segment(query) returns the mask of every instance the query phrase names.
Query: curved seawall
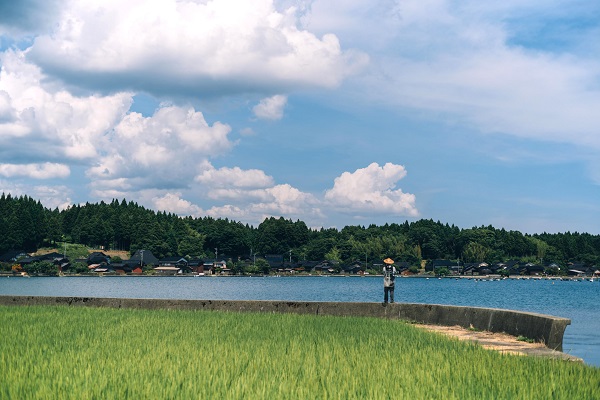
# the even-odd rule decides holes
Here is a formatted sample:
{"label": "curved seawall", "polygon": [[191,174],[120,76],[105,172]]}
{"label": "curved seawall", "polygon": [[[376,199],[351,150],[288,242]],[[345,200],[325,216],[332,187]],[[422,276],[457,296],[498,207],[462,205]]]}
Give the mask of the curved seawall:
{"label": "curved seawall", "polygon": [[13,296],[0,296],[0,305],[59,305],[124,308],[205,310],[248,312],[290,313],[341,316],[358,316],[397,319],[431,325],[458,326],[493,332],[501,332],[516,336],[522,336],[543,343],[550,349],[562,351],[563,336],[566,328],[571,323],[569,319],[540,314],[500,309],[411,303],[399,303],[383,305],[378,303],[328,302],[275,301],[188,300],[75,297]]}

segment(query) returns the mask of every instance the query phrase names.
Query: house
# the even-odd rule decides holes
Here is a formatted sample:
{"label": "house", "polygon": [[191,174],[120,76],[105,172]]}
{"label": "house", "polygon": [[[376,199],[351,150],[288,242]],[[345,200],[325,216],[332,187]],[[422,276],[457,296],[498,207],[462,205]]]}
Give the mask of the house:
{"label": "house", "polygon": [[507,262],[508,266],[507,267],[508,270],[510,275],[522,275],[526,274],[527,270],[525,264],[515,260]]}
{"label": "house", "polygon": [[150,250],[145,250],[138,250],[130,257],[129,261],[133,262],[137,262],[141,266],[147,265],[158,266],[160,261],[154,256]]}
{"label": "house", "polygon": [[319,263],[314,267],[314,271],[318,273],[335,273],[337,269],[337,262],[336,262],[329,260],[324,260]]}
{"label": "house", "polygon": [[18,261],[21,266],[29,265],[34,263],[41,262],[45,262],[43,261],[49,262],[55,265],[59,268],[59,271],[62,271],[63,268],[67,268],[69,265],[69,260],[59,253],[53,252],[54,253],[43,254],[45,255],[31,256],[20,258]]}
{"label": "house", "polygon": [[426,267],[426,271],[431,271],[435,272],[437,269],[442,268],[446,268],[451,271],[453,268],[457,267],[457,262],[445,259],[435,259],[437,260],[432,260],[430,264]]}
{"label": "house", "polygon": [[4,262],[9,263],[14,262],[22,258],[29,257],[29,254],[21,250],[10,250],[0,256],[0,262]]}
{"label": "house", "polygon": [[165,275],[176,275],[180,273],[181,273],[181,268],[180,268],[176,266],[160,266],[153,268],[157,273]]}
{"label": "house", "polygon": [[473,276],[477,274],[478,275],[488,275],[492,273],[497,270],[498,266],[491,266],[484,262],[476,262],[474,263],[465,263],[461,266],[460,270],[462,275],[469,275]]}
{"label": "house", "polygon": [[297,264],[297,271],[299,271],[310,272],[314,270],[315,266],[319,264],[319,262],[317,261],[309,261],[303,260],[305,261],[299,261]]}
{"label": "house", "polygon": [[47,261],[51,262],[58,267],[59,271],[62,272],[62,271],[67,269],[70,265],[70,263],[69,259],[62,254],[57,252],[53,252],[41,256],[42,261]]}
{"label": "house", "polygon": [[267,262],[268,262],[271,269],[277,269],[283,266],[284,260],[284,256],[280,254],[268,254],[264,257]]}
{"label": "house", "polygon": [[132,274],[135,275],[139,275],[143,273],[142,267],[139,261],[126,260],[118,263],[112,263],[111,266],[116,273],[120,275],[128,275]]}
{"label": "house", "polygon": [[567,274],[570,276],[575,276],[582,277],[587,275],[589,270],[589,274],[591,274],[595,271],[593,269],[586,267],[585,263],[579,262],[575,262],[573,263],[569,263],[568,266]]}
{"label": "house", "polygon": [[364,269],[363,265],[360,261],[356,261],[348,265],[343,268],[344,272],[348,273],[349,274],[357,274],[361,273]]}
{"label": "house", "polygon": [[406,273],[410,267],[410,263],[408,262],[395,262],[394,265],[396,268],[398,274],[406,275]]}
{"label": "house", "polygon": [[94,272],[100,274],[102,274],[110,272],[115,272],[115,271],[112,266],[102,263],[104,264],[92,264],[88,265],[88,271],[90,272]]}
{"label": "house", "polygon": [[198,258],[195,258],[188,261],[188,266],[191,270],[193,272],[200,274],[204,274],[204,261]]}
{"label": "house", "polygon": [[86,261],[88,265],[93,264],[110,264],[111,260],[111,257],[102,252],[93,252],[88,255]]}
{"label": "house", "polygon": [[220,274],[223,275],[234,275],[234,271],[226,266],[226,263],[224,267],[220,267]]}
{"label": "house", "polygon": [[482,262],[478,264],[479,271],[479,275],[489,275],[493,273],[492,269],[489,264],[485,263],[486,262]]}
{"label": "house", "polygon": [[532,263],[528,263],[524,265],[526,266],[525,267],[528,275],[541,275],[544,273],[545,269],[543,265]]}
{"label": "house", "polygon": [[[91,272],[102,274],[107,273],[113,273],[115,272],[111,265],[102,263],[104,264],[93,264],[88,267],[89,268]],[[92,265],[95,267],[93,268],[92,269]]]}
{"label": "house", "polygon": [[43,261],[42,257],[38,256],[29,256],[19,259],[19,264],[22,266],[28,265],[33,263]]}
{"label": "house", "polygon": [[[173,257],[166,257],[159,260],[158,267],[177,267],[178,271],[185,272],[190,272],[193,270],[189,267],[189,263],[186,258],[178,256]],[[154,268],[156,270],[158,269]]]}

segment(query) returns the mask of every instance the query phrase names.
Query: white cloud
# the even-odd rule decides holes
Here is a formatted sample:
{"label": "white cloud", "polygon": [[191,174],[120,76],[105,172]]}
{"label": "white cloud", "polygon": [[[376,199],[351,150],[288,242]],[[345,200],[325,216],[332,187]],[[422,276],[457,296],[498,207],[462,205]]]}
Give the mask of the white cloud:
{"label": "white cloud", "polygon": [[71,191],[69,187],[62,185],[55,185],[51,186],[39,185],[19,184],[9,180],[0,180],[0,193],[11,194],[11,196],[16,197],[25,195],[39,201],[46,207],[51,209],[58,208],[62,210],[72,205],[72,201],[70,197]]}
{"label": "white cloud", "polygon": [[359,169],[352,173],[345,172],[335,179],[333,188],[325,192],[325,199],[331,207],[342,212],[353,214],[366,215],[386,214],[398,216],[408,216],[415,217],[419,214],[415,204],[416,200],[414,194],[404,193],[399,189],[393,190],[397,182],[406,176],[406,171],[403,166],[387,163],[382,168],[376,163],[372,163],[367,168]]}
{"label": "white cloud", "polygon": [[240,132],[239,132],[241,136],[254,136],[255,134],[254,130],[252,128],[248,127],[241,129]]}
{"label": "white cloud", "polygon": [[[413,19],[410,26],[414,31],[401,30],[402,36],[408,42],[417,35],[431,30],[431,36],[421,36],[424,46],[418,56],[400,57],[387,65],[386,77],[393,72],[393,78],[378,86],[383,89],[381,94],[406,106],[455,115],[484,132],[499,132],[538,140],[567,143],[600,148],[600,113],[600,91],[597,84],[600,73],[600,64],[585,56],[513,45],[509,41],[513,34],[507,24],[486,9],[475,11],[470,8],[451,8],[447,2],[441,2],[446,8],[442,13],[447,17],[442,25],[428,19]],[[505,17],[521,13],[521,8],[514,3],[511,9],[504,9]],[[446,31],[443,42],[438,39],[442,29]]]}
{"label": "white cloud", "polygon": [[276,95],[271,97],[263,99],[253,108],[253,112],[257,118],[273,120],[280,120],[283,116],[283,112],[284,108],[287,103],[287,96],[280,95]]}
{"label": "white cloud", "polygon": [[[153,208],[182,215],[202,216],[207,215],[216,218],[227,218],[255,225],[272,216],[303,220],[311,226],[323,226],[325,222],[332,214],[341,213],[351,214],[356,217],[375,217],[383,215],[418,217],[414,195],[405,193],[398,189],[394,190],[396,183],[407,174],[403,166],[388,163],[381,167],[376,162],[363,169],[358,169],[353,173],[345,172],[335,180],[333,188],[326,192],[324,198],[303,191],[288,184],[275,184],[272,177],[259,170],[243,170],[238,167],[215,169],[207,160],[198,167],[204,171],[195,178],[194,184],[182,190],[175,191],[155,187],[144,189],[131,186],[131,180],[125,179],[119,180],[113,189],[94,190],[93,195],[108,200],[115,198],[137,198],[141,203]],[[216,204],[205,209],[197,204],[207,200]]]}
{"label": "white cloud", "polygon": [[261,222],[266,218],[273,216],[277,217],[284,216],[287,218],[298,219],[311,222],[321,220],[325,217],[320,208],[320,202],[316,197],[311,194],[303,192],[287,184],[280,184],[267,189],[251,191],[254,196],[250,199],[259,199],[259,201],[242,204],[228,204],[221,206],[216,206],[207,210],[207,214],[214,217],[226,217],[256,225]]}
{"label": "white cloud", "polygon": [[12,177],[27,177],[35,179],[67,178],[70,174],[70,169],[67,165],[54,163],[45,163],[41,164],[0,164],[0,175],[11,178]]}
{"label": "white cloud", "polygon": [[188,201],[181,198],[182,193],[179,192],[175,193],[168,193],[160,197],[153,197],[153,208],[156,209],[184,216],[202,217],[204,215],[204,211],[198,206]]}
{"label": "white cloud", "polygon": [[95,95],[80,97],[75,96],[60,88],[44,84],[44,76],[38,67],[26,62],[21,51],[8,51],[0,54],[0,155],[3,161],[25,162],[43,159],[50,161],[87,161],[97,156],[96,144],[105,132],[124,115],[131,103],[131,94],[125,93],[103,97]]}
{"label": "white cloud", "polygon": [[219,95],[252,91],[272,92],[275,87],[288,88],[311,86],[320,87],[335,87],[345,78],[366,64],[367,58],[365,54],[349,51],[343,51],[335,35],[325,34],[320,38],[307,31],[298,28],[294,8],[278,11],[271,0],[244,1],[226,0],[198,2],[190,0],[150,2],[141,0],[123,1],[113,0],[99,3],[92,1],[74,1],[65,6],[54,31],[50,34],[37,37],[31,49],[30,56],[49,73],[77,86],[106,90],[127,88],[158,94],[197,96]]}
{"label": "white cloud", "polygon": [[216,121],[211,127],[205,120],[203,114],[191,108],[169,106],[160,108],[150,117],[144,117],[138,113],[130,113],[120,121],[102,143],[103,154],[98,160],[97,164],[87,171],[88,177],[94,180],[98,190],[121,190],[128,191],[147,188],[179,188],[186,187],[208,158],[220,155],[230,150],[233,145],[228,139],[231,127]]}
{"label": "white cloud", "polygon": [[487,50],[483,53],[449,55],[425,62],[404,61],[388,65],[389,71],[402,70],[403,74],[396,74],[391,86],[383,87],[379,95],[389,96],[384,101],[393,101],[406,107],[459,116],[467,123],[485,132],[499,132],[539,140],[570,143],[600,148],[600,132],[595,127],[600,126],[600,92],[594,86],[600,69],[565,57],[540,54],[534,55],[502,47],[496,51]]}
{"label": "white cloud", "polygon": [[[600,10],[597,4],[569,0],[496,2],[436,0],[413,0],[382,2],[332,0],[314,2],[304,21],[309,29],[316,32],[333,29],[343,42],[370,48],[371,63],[368,72],[350,83],[361,101],[385,105],[396,112],[418,112],[428,119],[435,118],[465,125],[485,133],[501,133],[532,139],[600,148],[600,86],[600,63],[591,43],[598,43],[599,25],[589,27],[589,17]],[[568,34],[571,45],[549,43],[553,29],[565,29],[568,24],[568,32],[559,31],[556,35],[561,40]],[[573,22],[580,17],[588,22],[578,29]],[[586,43],[582,49],[576,47],[580,43]]]}
{"label": "white cloud", "polygon": [[202,193],[205,198],[222,203],[230,203],[219,206],[215,206],[207,210],[207,214],[214,217],[226,217],[254,224],[260,223],[264,218],[272,216],[282,216],[299,218],[303,216],[322,216],[320,209],[320,201],[313,195],[302,191],[287,184],[276,184],[271,176],[266,175],[263,171],[254,169],[244,170],[238,167],[216,169],[208,163],[203,164],[204,171],[196,177],[195,181],[202,185]]}
{"label": "white cloud", "polygon": [[204,171],[195,178],[196,181],[213,188],[263,188],[273,186],[274,182],[272,177],[266,175],[263,171],[255,169],[243,170],[238,167],[229,168],[224,167],[217,170],[209,164]]}

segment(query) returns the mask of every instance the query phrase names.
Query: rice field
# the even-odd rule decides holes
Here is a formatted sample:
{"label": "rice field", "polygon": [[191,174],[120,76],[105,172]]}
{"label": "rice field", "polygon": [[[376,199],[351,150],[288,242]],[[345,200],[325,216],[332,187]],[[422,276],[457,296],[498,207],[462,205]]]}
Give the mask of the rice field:
{"label": "rice field", "polygon": [[600,369],[570,362],[502,354],[419,329],[401,321],[364,318],[191,311],[117,309],[56,306],[52,307],[31,306],[27,307],[0,307],[0,399],[393,399],[596,399],[600,397]]}

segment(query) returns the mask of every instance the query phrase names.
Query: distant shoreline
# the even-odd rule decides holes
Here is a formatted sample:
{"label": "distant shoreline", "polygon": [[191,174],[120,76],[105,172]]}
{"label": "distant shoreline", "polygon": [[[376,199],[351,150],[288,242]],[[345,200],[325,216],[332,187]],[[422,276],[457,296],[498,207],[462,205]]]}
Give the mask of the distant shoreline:
{"label": "distant shoreline", "polygon": [[[209,275],[187,274],[155,274],[151,275],[139,274],[81,274],[45,275],[23,275],[4,272],[0,272],[0,278],[15,278],[48,277],[75,278],[132,277],[160,278],[173,277],[221,278],[291,278],[289,277],[299,278],[382,278],[383,274],[357,275],[333,274],[325,274],[321,275],[313,274],[289,274],[267,275]],[[443,276],[439,277],[421,274],[416,275],[398,276],[398,279],[424,279],[439,280],[444,279],[486,281],[517,280],[540,280],[563,281],[600,281],[598,278],[586,277],[568,277],[516,276],[502,277],[498,275],[478,276]]]}

